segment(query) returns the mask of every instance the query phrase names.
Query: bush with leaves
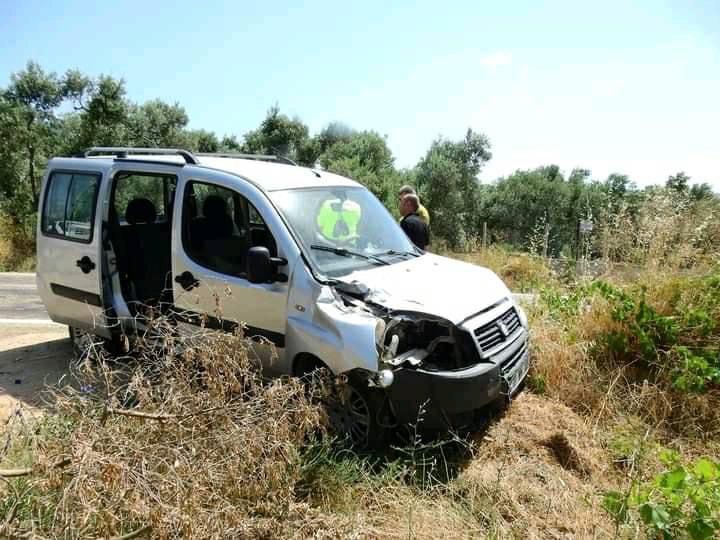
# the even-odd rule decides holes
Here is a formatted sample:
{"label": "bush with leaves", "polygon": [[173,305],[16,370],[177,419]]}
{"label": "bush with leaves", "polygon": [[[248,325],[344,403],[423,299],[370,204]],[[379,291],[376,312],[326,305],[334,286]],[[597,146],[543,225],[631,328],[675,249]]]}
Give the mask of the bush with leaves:
{"label": "bush with leaves", "polygon": [[603,505],[619,526],[632,522],[640,523],[648,538],[658,538],[669,539],[689,537],[695,540],[710,540],[720,533],[720,462],[705,458],[700,458],[690,465],[683,464],[676,452],[666,451],[660,455],[666,469],[648,482],[633,482],[627,493],[615,491],[606,493]]}
{"label": "bush with leaves", "polygon": [[609,304],[611,317],[615,326],[599,336],[598,345],[600,354],[608,353],[617,361],[625,364],[636,362],[657,376],[662,377],[669,375],[673,388],[687,392],[704,392],[709,388],[720,384],[720,275],[717,271],[707,276],[673,278],[655,288],[655,299],[648,298],[648,289],[642,286],[624,290],[601,281],[592,286]]}

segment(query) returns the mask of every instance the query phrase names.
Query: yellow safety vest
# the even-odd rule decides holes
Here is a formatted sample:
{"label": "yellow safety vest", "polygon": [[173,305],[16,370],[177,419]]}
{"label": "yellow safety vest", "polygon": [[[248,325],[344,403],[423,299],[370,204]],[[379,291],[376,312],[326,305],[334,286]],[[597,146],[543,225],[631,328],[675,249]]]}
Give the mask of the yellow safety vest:
{"label": "yellow safety vest", "polygon": [[338,198],[333,200],[326,200],[321,206],[317,218],[317,225],[322,235],[329,239],[338,240],[343,240],[357,236],[358,230],[358,226],[361,216],[361,209],[360,205],[353,201],[347,200],[341,202]]}

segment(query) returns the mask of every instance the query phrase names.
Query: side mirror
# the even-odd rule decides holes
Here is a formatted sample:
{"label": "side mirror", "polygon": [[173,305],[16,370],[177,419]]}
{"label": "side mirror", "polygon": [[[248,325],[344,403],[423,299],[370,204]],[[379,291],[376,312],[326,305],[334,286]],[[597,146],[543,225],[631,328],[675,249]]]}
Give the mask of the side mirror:
{"label": "side mirror", "polygon": [[252,283],[270,283],[278,281],[283,282],[287,281],[287,276],[277,273],[278,267],[288,264],[285,259],[270,256],[269,250],[266,247],[256,246],[248,249],[247,258],[248,280]]}

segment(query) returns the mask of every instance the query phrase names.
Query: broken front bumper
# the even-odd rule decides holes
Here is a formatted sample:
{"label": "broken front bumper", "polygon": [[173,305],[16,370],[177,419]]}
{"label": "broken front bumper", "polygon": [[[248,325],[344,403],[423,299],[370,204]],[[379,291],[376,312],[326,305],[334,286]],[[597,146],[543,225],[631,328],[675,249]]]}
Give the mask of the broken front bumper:
{"label": "broken front bumper", "polygon": [[524,339],[525,343],[520,347],[511,367],[493,363],[479,363],[469,368],[451,371],[428,371],[421,369],[401,368],[394,371],[394,383],[385,390],[392,413],[399,424],[416,424],[429,429],[443,429],[455,427],[455,418],[466,413],[471,413],[493,402],[511,397],[519,390],[528,372],[529,362],[527,343]]}

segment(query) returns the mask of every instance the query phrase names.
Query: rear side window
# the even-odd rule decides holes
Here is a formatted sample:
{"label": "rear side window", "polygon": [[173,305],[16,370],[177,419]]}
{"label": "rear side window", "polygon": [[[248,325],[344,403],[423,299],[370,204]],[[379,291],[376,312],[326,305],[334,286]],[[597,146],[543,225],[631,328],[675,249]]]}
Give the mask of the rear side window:
{"label": "rear side window", "polygon": [[94,216],[98,190],[101,176],[95,174],[68,172],[53,172],[50,176],[46,193],[41,223],[41,231],[47,236],[57,237],[70,240],[87,243],[92,242]]}

